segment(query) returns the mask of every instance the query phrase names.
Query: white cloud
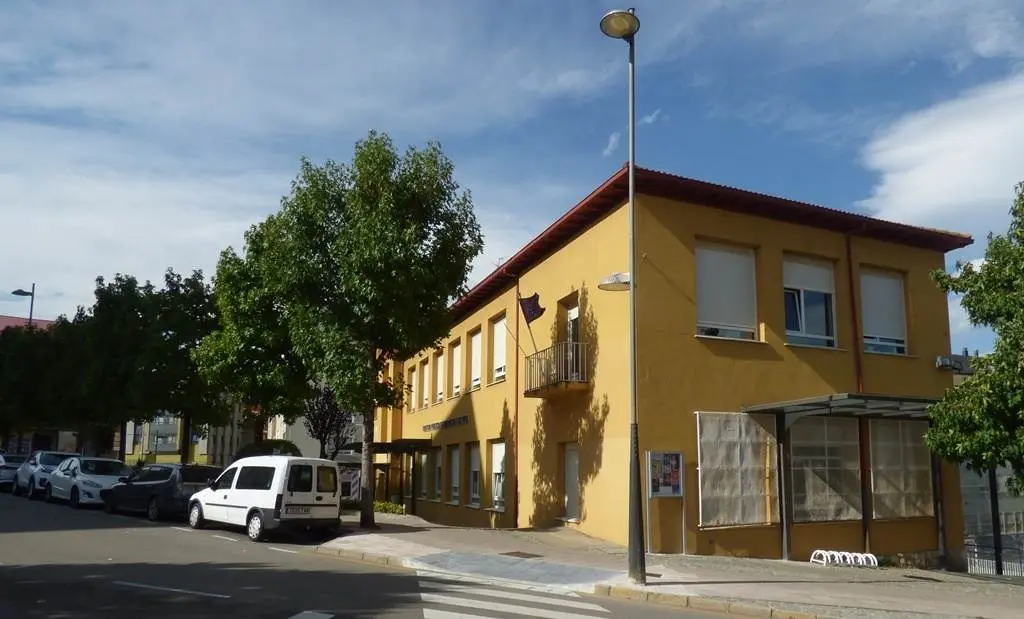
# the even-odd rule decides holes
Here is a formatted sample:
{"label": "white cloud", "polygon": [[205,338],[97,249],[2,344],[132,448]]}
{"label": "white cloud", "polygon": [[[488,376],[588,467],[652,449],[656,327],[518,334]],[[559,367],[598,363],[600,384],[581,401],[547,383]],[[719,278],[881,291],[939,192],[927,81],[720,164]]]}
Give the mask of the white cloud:
{"label": "white cloud", "polygon": [[649,125],[654,123],[658,121],[662,116],[662,111],[660,107],[649,114],[645,115],[640,119],[639,124],[642,125]]}
{"label": "white cloud", "polygon": [[602,156],[607,157],[613,154],[619,147],[621,139],[621,132],[614,132],[609,135],[607,143],[602,152]]}

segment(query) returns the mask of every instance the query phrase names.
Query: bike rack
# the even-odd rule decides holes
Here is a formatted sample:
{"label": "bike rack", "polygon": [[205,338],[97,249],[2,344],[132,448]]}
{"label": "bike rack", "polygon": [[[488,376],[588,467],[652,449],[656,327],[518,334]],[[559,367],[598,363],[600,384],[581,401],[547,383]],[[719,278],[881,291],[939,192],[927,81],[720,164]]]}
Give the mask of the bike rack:
{"label": "bike rack", "polygon": [[868,553],[862,553],[819,549],[813,552],[809,560],[809,563],[830,566],[878,567],[878,561],[875,555]]}

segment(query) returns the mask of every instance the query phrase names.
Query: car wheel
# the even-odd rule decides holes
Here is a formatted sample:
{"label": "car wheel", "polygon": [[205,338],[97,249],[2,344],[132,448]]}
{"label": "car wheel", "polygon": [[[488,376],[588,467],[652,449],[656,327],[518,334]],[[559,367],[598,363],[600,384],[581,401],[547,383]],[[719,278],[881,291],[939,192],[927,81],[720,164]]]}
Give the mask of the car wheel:
{"label": "car wheel", "polygon": [[77,510],[80,506],[80,497],[79,490],[77,486],[72,488],[69,498],[69,506]]}
{"label": "car wheel", "polygon": [[34,477],[28,479],[28,485],[26,489],[26,496],[29,500],[33,500],[37,498],[38,494],[36,489]]}
{"label": "car wheel", "polygon": [[188,520],[190,528],[195,529],[202,529],[204,526],[204,520],[203,511],[200,503],[198,501],[193,503],[189,511],[189,518]]}
{"label": "car wheel", "polygon": [[161,516],[156,496],[150,499],[147,509],[147,516],[150,521],[156,522],[160,520]]}
{"label": "car wheel", "polygon": [[46,484],[44,492],[44,498],[45,502],[49,503],[53,502],[52,488],[52,484]]}
{"label": "car wheel", "polygon": [[264,531],[262,517],[259,512],[253,512],[249,517],[247,523],[247,534],[250,540],[256,542],[261,542],[264,538]]}

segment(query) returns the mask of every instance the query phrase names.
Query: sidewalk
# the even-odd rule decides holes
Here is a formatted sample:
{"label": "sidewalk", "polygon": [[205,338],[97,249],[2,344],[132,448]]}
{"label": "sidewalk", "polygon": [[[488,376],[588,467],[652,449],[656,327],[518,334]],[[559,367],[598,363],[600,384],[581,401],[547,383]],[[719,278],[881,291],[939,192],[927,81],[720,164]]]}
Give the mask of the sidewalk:
{"label": "sidewalk", "polygon": [[369,532],[358,529],[357,518],[348,515],[342,520],[352,525],[346,535],[318,547],[318,552],[429,571],[460,575],[498,582],[515,581],[538,591],[600,593],[738,614],[804,619],[813,616],[840,619],[922,619],[926,617],[955,618],[1020,619],[1024,605],[1024,579],[1016,581],[919,570],[823,567],[804,563],[725,557],[648,555],[648,586],[642,591],[628,585],[623,566],[627,563],[625,549],[564,528],[545,530],[491,530],[456,528],[429,523],[417,517],[377,514],[378,530]]}

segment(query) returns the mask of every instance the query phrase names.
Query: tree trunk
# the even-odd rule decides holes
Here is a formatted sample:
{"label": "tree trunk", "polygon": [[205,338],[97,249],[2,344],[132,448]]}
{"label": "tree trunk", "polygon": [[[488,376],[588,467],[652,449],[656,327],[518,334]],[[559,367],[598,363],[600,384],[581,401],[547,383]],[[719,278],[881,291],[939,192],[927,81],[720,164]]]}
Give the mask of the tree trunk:
{"label": "tree trunk", "polygon": [[[373,451],[372,446],[374,435],[374,411],[371,403],[368,411],[364,412],[360,479],[361,501],[360,526],[364,528],[375,528],[374,505]],[[377,353],[376,346],[370,350],[367,369],[370,380],[376,380],[375,371],[375,361]]]}
{"label": "tree trunk", "polygon": [[323,459],[327,459],[328,457],[326,446],[326,440],[319,440],[320,448],[320,455],[319,457]]}
{"label": "tree trunk", "polygon": [[180,430],[182,438],[179,446],[180,462],[182,465],[189,464],[192,448],[192,422],[190,414],[186,413],[180,416]]}

